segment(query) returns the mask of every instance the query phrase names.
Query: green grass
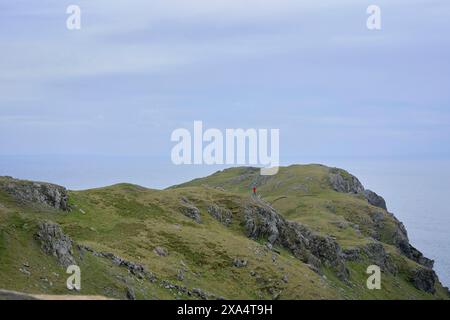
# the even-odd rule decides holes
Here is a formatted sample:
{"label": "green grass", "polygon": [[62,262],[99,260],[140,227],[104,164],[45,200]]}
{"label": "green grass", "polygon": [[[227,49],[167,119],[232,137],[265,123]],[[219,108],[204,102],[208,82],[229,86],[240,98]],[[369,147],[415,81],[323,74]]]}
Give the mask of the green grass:
{"label": "green grass", "polygon": [[[69,294],[64,284],[67,276],[54,258],[43,254],[34,236],[39,221],[48,220],[58,222],[75,243],[87,245],[98,251],[111,252],[123,258],[143,265],[160,279],[192,289],[197,288],[230,299],[270,299],[278,293],[280,299],[427,299],[448,297],[439,284],[435,296],[416,290],[408,280],[408,272],[417,265],[401,255],[394,247],[390,246],[395,225],[393,218],[381,209],[373,207],[360,197],[334,192],[327,182],[328,168],[320,165],[282,167],[278,175],[266,178],[259,177],[258,169],[234,168],[166,190],[152,190],[129,184],[120,184],[104,188],[69,192],[69,199],[72,211],[68,213],[51,210],[19,206],[0,190],[0,288],[34,293]],[[370,291],[364,286],[367,278],[365,271],[370,261],[349,262],[350,282],[346,283],[338,279],[332,270],[323,269],[324,277],[314,272],[305,264],[292,256],[289,251],[279,247],[280,254],[275,254],[265,248],[264,241],[254,241],[245,236],[243,221],[243,204],[248,201],[253,183],[258,183],[258,194],[288,219],[306,225],[317,233],[333,236],[342,247],[361,247],[372,241],[370,237],[376,232],[399,267],[399,275],[383,274],[383,290]],[[166,289],[159,284],[141,280],[129,274],[125,268],[114,265],[107,259],[86,254],[81,259],[76,249],[75,257],[82,270],[82,294],[102,295],[123,300],[126,296],[127,287],[133,287],[138,299],[161,299],[194,298],[180,295],[173,290]],[[208,214],[207,209],[212,203],[231,210],[233,214],[232,222],[227,228]],[[198,224],[182,214],[179,210],[183,196],[201,211],[202,223]],[[376,211],[383,211],[384,221],[381,229],[374,225],[370,215]],[[245,259],[249,263],[244,269],[232,266],[235,258]],[[153,252],[156,246],[165,248],[169,254],[163,258]],[[19,271],[24,263],[30,265],[31,277]],[[177,279],[177,274],[184,269],[184,280]],[[52,281],[51,286],[42,279]],[[287,275],[288,283],[282,280]]]}

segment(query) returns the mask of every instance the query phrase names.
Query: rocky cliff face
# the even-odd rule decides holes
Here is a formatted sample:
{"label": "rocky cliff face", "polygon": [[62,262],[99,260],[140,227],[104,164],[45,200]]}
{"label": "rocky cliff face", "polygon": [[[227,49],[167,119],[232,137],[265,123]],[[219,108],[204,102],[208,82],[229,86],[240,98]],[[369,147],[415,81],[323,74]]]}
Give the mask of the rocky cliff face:
{"label": "rocky cliff face", "polygon": [[[394,215],[390,214],[395,224],[395,230],[391,240],[392,242],[405,256],[423,266],[423,268],[419,268],[414,271],[410,278],[415,287],[421,290],[428,292],[433,293],[435,289],[435,284],[437,280],[437,276],[433,270],[434,261],[425,257],[422,253],[411,245],[408,238],[407,232],[404,226]],[[363,196],[371,205],[378,207],[387,211],[386,201],[383,198],[372,191],[365,189],[358,179],[345,171],[341,169],[330,169],[329,178],[330,183],[337,192],[350,193]],[[386,255],[383,248],[378,245],[372,245],[367,247],[367,251],[375,260],[379,266],[392,272],[396,272],[391,262],[386,263]],[[378,213],[371,216],[374,222],[377,227],[382,227],[382,221],[384,218],[382,213]]]}
{"label": "rocky cliff face", "polygon": [[363,196],[371,205],[387,210],[387,208],[385,200],[374,192],[370,190],[365,189],[361,182],[354,176],[350,174],[344,170],[336,168],[331,168],[329,171],[329,181],[334,190],[338,192],[346,193],[359,194]]}
{"label": "rocky cliff face", "polygon": [[277,245],[281,246],[289,250],[296,257],[302,261],[312,266],[318,273],[323,264],[335,269],[339,277],[345,281],[348,277],[349,273],[344,264],[344,256],[340,247],[332,238],[319,235],[299,223],[286,221],[279,213],[267,204],[258,199],[245,206],[245,220],[244,222],[247,234],[251,239],[263,239],[267,240],[271,247]]}

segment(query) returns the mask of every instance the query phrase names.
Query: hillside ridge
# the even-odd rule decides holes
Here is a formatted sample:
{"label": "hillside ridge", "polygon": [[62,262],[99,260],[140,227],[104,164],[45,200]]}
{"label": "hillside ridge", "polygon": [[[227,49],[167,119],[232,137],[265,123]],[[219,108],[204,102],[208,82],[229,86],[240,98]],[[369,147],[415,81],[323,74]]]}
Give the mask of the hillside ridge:
{"label": "hillside ridge", "polygon": [[[163,190],[150,189],[130,184],[118,184],[108,187],[79,191],[71,191],[53,184],[0,177],[0,253],[4,258],[0,263],[0,288],[37,294],[67,294],[64,281],[64,268],[73,263],[88,271],[81,294],[120,299],[237,299],[448,299],[448,290],[441,285],[433,267],[433,262],[410,244],[405,227],[388,211],[385,200],[373,191],[366,190],[360,181],[345,170],[318,165],[295,165],[281,168],[276,176],[260,176],[258,168],[245,167],[231,168]],[[382,269],[382,290],[367,290],[366,285],[366,267],[374,264]],[[254,186],[257,194],[251,194]]]}

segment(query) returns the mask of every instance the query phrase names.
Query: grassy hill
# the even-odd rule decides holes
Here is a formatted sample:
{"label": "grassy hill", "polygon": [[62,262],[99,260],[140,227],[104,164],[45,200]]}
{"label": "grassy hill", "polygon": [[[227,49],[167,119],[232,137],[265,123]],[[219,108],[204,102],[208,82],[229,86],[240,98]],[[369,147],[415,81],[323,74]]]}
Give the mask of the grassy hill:
{"label": "grassy hill", "polygon": [[[409,244],[403,225],[384,208],[382,198],[364,188],[355,177],[344,171],[319,165],[281,167],[278,175],[263,177],[256,168],[232,168],[164,190],[155,190],[129,184],[120,184],[103,188],[80,191],[68,191],[56,185],[17,180],[6,177],[0,178],[0,288],[33,294],[64,295],[92,295],[123,299],[403,299],[449,299],[448,291],[442,287],[432,269],[432,263]],[[81,291],[71,292],[66,289],[66,266],[74,263],[81,268]],[[366,268],[374,263],[382,268],[381,290],[368,290]],[[256,196],[250,193],[253,185],[259,190]]]}

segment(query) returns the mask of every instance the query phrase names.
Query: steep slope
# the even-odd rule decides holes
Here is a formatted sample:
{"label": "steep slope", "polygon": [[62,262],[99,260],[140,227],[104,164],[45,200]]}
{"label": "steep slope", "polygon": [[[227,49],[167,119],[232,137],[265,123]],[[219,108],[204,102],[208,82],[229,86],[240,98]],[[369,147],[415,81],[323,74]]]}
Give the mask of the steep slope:
{"label": "steep slope", "polygon": [[[21,181],[5,177],[0,179],[0,288],[36,294],[68,294],[97,295],[121,299],[219,299],[430,299],[448,298],[447,292],[440,284],[432,269],[431,262],[409,245],[403,226],[384,209],[380,199],[366,192],[355,178],[343,171],[319,166],[294,166],[281,169],[279,176],[261,178],[253,167],[231,169],[166,190],[154,190],[128,184],[75,192],[50,184]],[[64,270],[71,263],[81,267],[82,287],[80,292],[68,292],[65,285],[68,276]],[[383,269],[382,290],[367,290],[366,285],[366,267],[376,263]],[[250,196],[249,187],[257,184],[259,196]]]}

